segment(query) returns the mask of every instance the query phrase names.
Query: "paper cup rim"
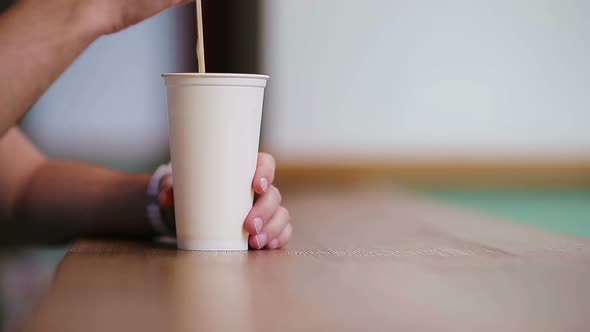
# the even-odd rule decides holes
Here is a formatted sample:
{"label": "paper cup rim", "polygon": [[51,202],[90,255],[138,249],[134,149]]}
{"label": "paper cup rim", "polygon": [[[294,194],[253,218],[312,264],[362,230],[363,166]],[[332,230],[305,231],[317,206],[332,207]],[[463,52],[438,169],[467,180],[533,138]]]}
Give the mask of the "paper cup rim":
{"label": "paper cup rim", "polygon": [[263,74],[251,74],[229,73],[164,73],[161,77],[184,77],[207,78],[244,78],[265,79],[269,79],[270,76]]}
{"label": "paper cup rim", "polygon": [[254,74],[214,73],[165,73],[161,75],[164,79],[167,86],[173,86],[177,85],[186,86],[196,85],[215,86],[235,86],[258,87],[265,87],[267,81],[270,77],[268,75]]}

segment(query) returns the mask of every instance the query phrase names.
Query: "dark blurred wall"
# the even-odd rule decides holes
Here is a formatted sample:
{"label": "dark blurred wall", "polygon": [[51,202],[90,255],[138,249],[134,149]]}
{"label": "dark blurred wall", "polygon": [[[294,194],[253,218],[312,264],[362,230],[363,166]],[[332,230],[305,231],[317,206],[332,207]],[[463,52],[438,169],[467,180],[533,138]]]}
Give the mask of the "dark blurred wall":
{"label": "dark blurred wall", "polygon": [[14,1],[12,0],[0,0],[0,12],[9,7]]}
{"label": "dark blurred wall", "polygon": [[207,72],[235,73],[257,73],[259,15],[259,0],[203,0],[203,7]]}

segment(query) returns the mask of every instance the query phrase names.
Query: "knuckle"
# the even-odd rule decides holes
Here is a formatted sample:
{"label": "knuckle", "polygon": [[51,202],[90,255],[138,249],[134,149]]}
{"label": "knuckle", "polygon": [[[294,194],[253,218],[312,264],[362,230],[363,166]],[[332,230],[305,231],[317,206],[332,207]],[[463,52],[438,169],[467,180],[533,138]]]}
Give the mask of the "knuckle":
{"label": "knuckle", "polygon": [[290,221],[291,217],[290,216],[289,210],[282,206],[280,206],[279,209],[280,212],[284,217],[287,221]]}
{"label": "knuckle", "polygon": [[269,157],[267,157],[269,165],[274,169],[276,165],[276,161],[274,157],[272,155],[268,154],[266,155]]}
{"label": "knuckle", "polygon": [[280,244],[281,247],[286,246],[288,243],[291,237],[293,229],[291,224],[288,224],[285,229],[281,235],[279,240]]}
{"label": "knuckle", "polygon": [[273,156],[267,153],[263,152],[261,152],[260,155],[261,162],[265,164],[267,166],[274,168],[276,162]]}
{"label": "knuckle", "polygon": [[274,186],[272,186],[272,190],[273,194],[276,198],[276,199],[279,203],[279,205],[282,201],[282,195],[278,189]]}

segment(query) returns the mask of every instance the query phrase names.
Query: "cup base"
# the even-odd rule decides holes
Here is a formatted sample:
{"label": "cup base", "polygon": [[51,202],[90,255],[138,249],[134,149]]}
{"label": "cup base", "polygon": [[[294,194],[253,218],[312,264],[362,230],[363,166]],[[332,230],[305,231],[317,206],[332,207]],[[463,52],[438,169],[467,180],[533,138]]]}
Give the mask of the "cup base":
{"label": "cup base", "polygon": [[178,240],[177,245],[178,249],[182,250],[199,251],[248,251],[248,244],[246,240],[242,241],[220,241],[212,240],[214,241],[200,240]]}

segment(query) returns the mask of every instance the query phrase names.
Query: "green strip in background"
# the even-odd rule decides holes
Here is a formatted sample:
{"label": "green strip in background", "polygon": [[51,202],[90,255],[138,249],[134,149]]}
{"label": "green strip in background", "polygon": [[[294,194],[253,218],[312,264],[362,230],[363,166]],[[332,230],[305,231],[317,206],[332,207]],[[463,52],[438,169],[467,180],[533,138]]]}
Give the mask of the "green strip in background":
{"label": "green strip in background", "polygon": [[450,190],[427,190],[426,192],[430,197],[463,207],[498,216],[503,218],[552,230],[579,236],[590,237],[590,190],[570,191],[545,191],[541,192],[529,191],[472,191]]}

